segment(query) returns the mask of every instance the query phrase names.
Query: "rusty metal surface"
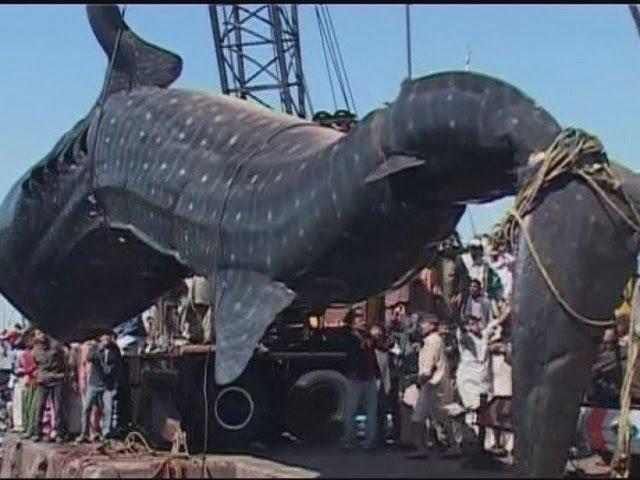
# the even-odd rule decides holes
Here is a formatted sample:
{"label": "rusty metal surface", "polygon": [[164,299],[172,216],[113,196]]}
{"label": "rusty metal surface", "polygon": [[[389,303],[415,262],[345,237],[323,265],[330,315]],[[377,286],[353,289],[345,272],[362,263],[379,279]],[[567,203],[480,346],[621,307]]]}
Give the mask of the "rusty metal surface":
{"label": "rusty metal surface", "polygon": [[240,455],[208,455],[203,467],[202,457],[172,457],[167,454],[135,453],[119,452],[115,448],[103,453],[94,445],[62,445],[24,441],[14,434],[7,434],[3,443],[2,466],[0,472],[1,478],[203,478],[316,478],[318,474],[310,470],[282,465],[271,461]]}

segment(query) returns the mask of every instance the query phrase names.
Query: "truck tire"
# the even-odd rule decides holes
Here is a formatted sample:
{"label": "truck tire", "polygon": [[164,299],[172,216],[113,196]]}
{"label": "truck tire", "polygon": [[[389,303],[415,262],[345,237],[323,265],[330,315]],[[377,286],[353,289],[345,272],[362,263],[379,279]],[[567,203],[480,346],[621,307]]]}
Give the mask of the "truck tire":
{"label": "truck tire", "polygon": [[270,414],[268,392],[266,386],[258,374],[250,370],[231,385],[215,386],[210,404],[210,411],[212,430],[210,434],[216,447],[247,447],[251,442],[264,439],[269,435],[273,421]]}
{"label": "truck tire", "polygon": [[307,443],[335,441],[343,434],[345,418],[348,382],[344,375],[334,370],[313,370],[300,376],[290,390],[288,395],[286,429],[299,439]]}

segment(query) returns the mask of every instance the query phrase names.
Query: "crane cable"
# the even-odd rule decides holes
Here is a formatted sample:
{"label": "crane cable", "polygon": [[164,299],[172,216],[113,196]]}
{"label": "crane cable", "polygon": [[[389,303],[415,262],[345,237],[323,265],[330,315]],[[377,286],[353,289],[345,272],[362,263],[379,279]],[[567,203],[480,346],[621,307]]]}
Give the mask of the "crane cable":
{"label": "crane cable", "polygon": [[326,68],[332,97],[334,108],[334,110],[337,110],[337,104],[336,100],[334,87],[329,65],[325,44],[325,37],[323,33],[322,26],[318,9],[318,7],[316,4],[315,11],[316,15],[319,29],[322,48]]}
{"label": "crane cable", "polygon": [[412,66],[411,43],[411,33],[410,26],[411,28],[410,15],[410,4],[406,4],[405,16],[406,26],[406,36],[407,58],[408,80],[411,80],[412,76]]}
{"label": "crane cable", "polygon": [[[354,112],[357,116],[357,112],[344,62],[331,15],[326,5],[316,5],[315,10],[322,43],[324,49],[325,45],[335,73],[336,81],[340,90],[346,109]],[[332,78],[332,73],[326,55],[325,59],[327,66],[327,74],[331,85],[333,85]],[[334,98],[334,108],[337,108],[337,103]],[[332,95],[334,95],[333,88]]]}
{"label": "crane cable", "polygon": [[328,12],[328,8],[326,5],[322,5],[320,10],[323,17],[328,37],[329,47],[329,51],[335,66],[337,76],[341,88],[341,92],[348,110],[352,110],[352,106],[348,98],[347,94],[345,72],[343,71],[339,62],[338,47],[335,35],[335,31],[332,31],[327,12]]}
{"label": "crane cable", "polygon": [[342,55],[340,45],[337,38],[336,32],[330,10],[325,4],[324,6],[329,22],[330,27],[334,40],[338,54],[338,56],[344,77],[353,110],[357,117],[357,111],[347,72]]}
{"label": "crane cable", "polygon": [[321,35],[323,35],[327,44],[327,50],[332,63],[338,85],[347,109],[349,109],[349,103],[346,92],[337,58],[331,36],[330,36],[328,23],[326,20],[325,10],[320,7],[316,7],[316,11],[319,16],[319,20],[321,27]]}

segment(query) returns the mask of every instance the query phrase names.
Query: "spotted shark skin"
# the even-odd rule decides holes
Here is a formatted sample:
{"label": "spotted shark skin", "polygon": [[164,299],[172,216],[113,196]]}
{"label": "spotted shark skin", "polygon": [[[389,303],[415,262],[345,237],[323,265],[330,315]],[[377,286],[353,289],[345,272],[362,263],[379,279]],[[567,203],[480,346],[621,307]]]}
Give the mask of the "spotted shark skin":
{"label": "spotted shark skin", "polygon": [[526,165],[529,154],[548,145],[560,129],[554,119],[516,88],[494,78],[466,72],[445,72],[404,83],[394,104],[366,116],[348,135],[233,98],[168,88],[181,72],[181,58],[137,37],[123,21],[116,6],[87,6],[91,26],[107,54],[113,54],[118,27],[124,32],[100,101],[61,139],[52,152],[20,179],[5,201],[0,212],[0,245],[2,249],[0,289],[18,308],[62,340],[76,337],[89,326],[110,326],[140,311],[183,276],[194,273],[208,276],[214,287],[217,343],[216,380],[225,384],[240,375],[262,334],[278,313],[291,304],[320,311],[334,301],[353,302],[404,283],[434,257],[434,245],[452,232],[469,201],[486,201],[515,192],[518,168]]}
{"label": "spotted shark skin", "polygon": [[[453,232],[468,203],[481,203],[516,193],[522,175],[530,170],[530,154],[546,149],[561,130],[556,120],[525,95],[501,80],[471,72],[444,72],[405,82],[393,104],[368,114],[347,135],[233,98],[167,87],[179,76],[182,64],[179,56],[143,41],[127,27],[116,6],[88,5],[89,22],[108,57],[117,52],[100,98],[87,114],[63,136],[50,153],[18,180],[0,207],[0,290],[20,311],[62,341],[82,337],[90,327],[108,327],[135,315],[188,274],[206,275],[211,281],[216,333],[216,381],[222,385],[240,376],[266,328],[283,309],[292,306],[320,312],[331,302],[354,302],[407,282],[434,257],[436,244]],[[524,476],[560,476],[575,427],[581,395],[600,332],[575,322],[547,290],[526,246],[521,243],[515,284],[514,397],[517,466]],[[584,313],[602,317],[612,310],[640,246],[638,237],[580,182],[572,179],[550,192],[526,220],[551,272],[572,305]],[[635,173],[615,165],[628,194],[640,209],[640,181]],[[602,270],[609,275],[596,286],[578,279],[602,278]],[[587,240],[597,235],[601,240],[595,247]],[[116,51],[117,30],[124,32]]]}

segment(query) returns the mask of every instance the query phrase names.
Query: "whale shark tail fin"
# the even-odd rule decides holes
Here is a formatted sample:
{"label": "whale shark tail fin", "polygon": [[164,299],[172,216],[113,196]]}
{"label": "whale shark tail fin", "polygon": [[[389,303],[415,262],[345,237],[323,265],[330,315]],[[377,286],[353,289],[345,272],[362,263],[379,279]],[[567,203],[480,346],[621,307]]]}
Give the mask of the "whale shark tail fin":
{"label": "whale shark tail fin", "polygon": [[[116,5],[95,5],[91,4],[86,7],[90,25],[98,41],[110,60],[116,51],[116,57],[113,61],[113,69],[104,88],[105,97],[112,93],[138,86],[148,86],[167,87],[179,77],[182,69],[182,58],[176,54],[149,43],[137,36],[125,22],[119,9]],[[119,42],[117,35],[121,32]]]}

